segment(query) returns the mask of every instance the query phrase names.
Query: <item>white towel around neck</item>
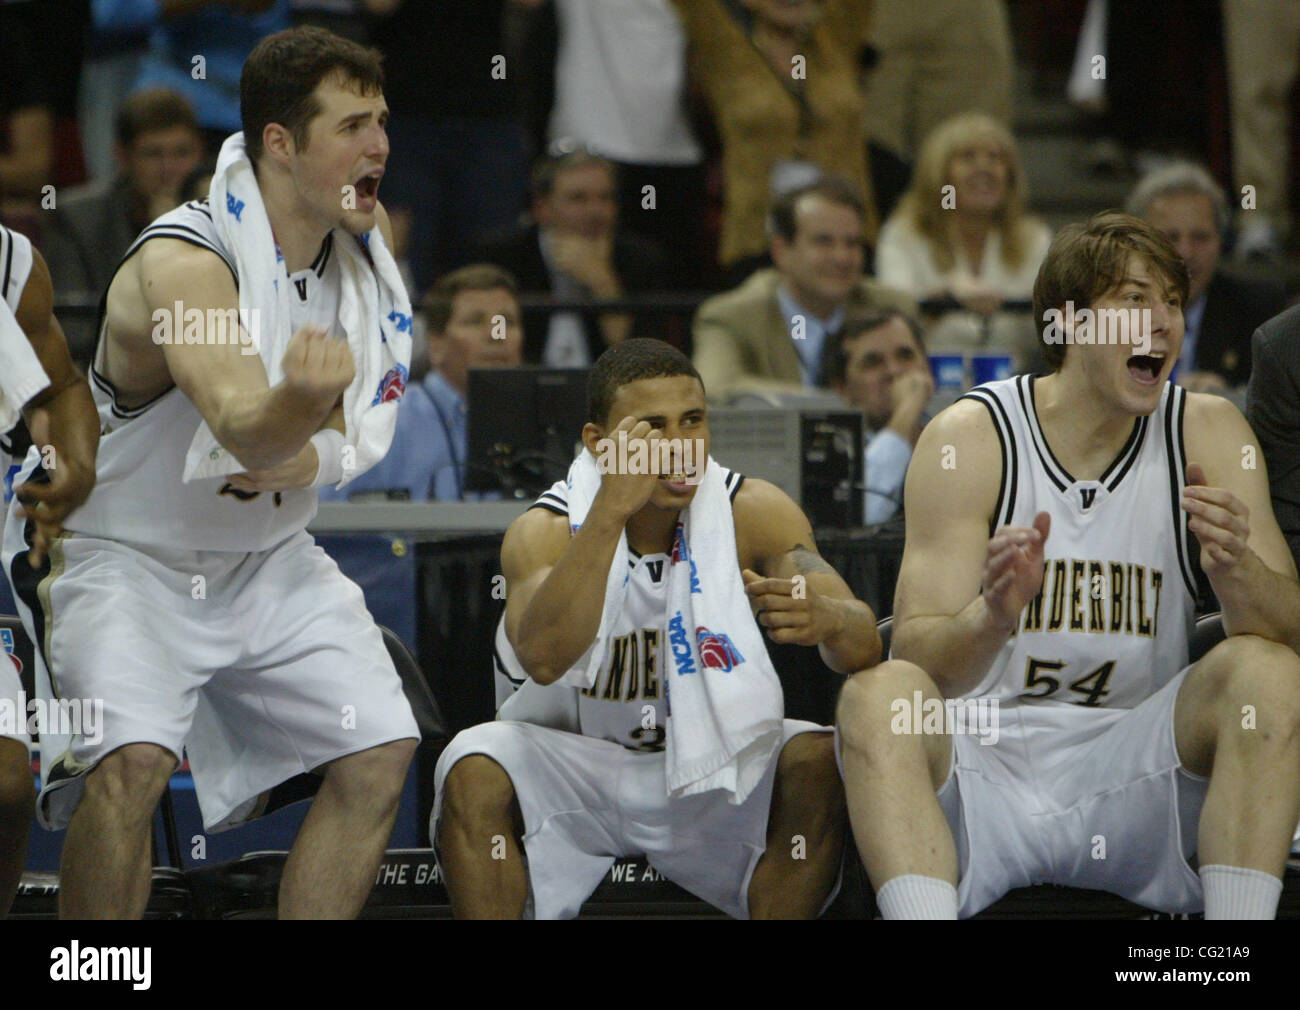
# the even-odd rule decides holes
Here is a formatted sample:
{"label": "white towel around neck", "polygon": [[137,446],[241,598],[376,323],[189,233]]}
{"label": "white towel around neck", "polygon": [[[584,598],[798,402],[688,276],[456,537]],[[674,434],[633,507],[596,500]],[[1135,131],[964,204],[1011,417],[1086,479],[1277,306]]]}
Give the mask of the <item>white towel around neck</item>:
{"label": "white towel around neck", "polygon": [[[342,487],[377,463],[388,451],[395,427],[398,406],[408,378],[412,339],[411,306],[397,267],[377,227],[358,238],[338,228],[334,243],[342,278],[339,322],[355,361],[356,376],[344,394],[345,443],[355,450],[338,486]],[[283,380],[282,362],[291,333],[288,283],[276,283],[286,276],[252,166],[245,152],[242,132],[225,140],[211,184],[209,204],[216,229],[234,261],[239,282],[240,320],[257,319],[258,349],[272,387]],[[185,482],[243,471],[243,465],[217,441],[205,421],[200,425],[188,450],[184,478]]]}

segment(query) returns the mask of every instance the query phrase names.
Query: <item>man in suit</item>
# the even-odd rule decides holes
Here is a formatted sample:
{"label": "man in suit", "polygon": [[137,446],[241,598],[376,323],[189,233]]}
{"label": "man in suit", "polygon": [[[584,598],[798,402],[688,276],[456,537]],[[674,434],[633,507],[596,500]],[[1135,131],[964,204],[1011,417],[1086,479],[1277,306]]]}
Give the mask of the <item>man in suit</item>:
{"label": "man in suit", "polygon": [[1144,219],[1167,236],[1187,263],[1190,281],[1189,296],[1184,312],[1186,330],[1180,360],[1173,374],[1174,381],[1194,391],[1211,392],[1245,384],[1251,374],[1251,334],[1266,320],[1280,312],[1285,304],[1283,285],[1242,279],[1219,270],[1223,239],[1228,227],[1228,208],[1223,191],[1203,168],[1189,162],[1175,162],[1142,178],[1128,199],[1127,212]]}
{"label": "man in suit", "polygon": [[[549,294],[558,301],[611,300],[633,293],[668,289],[666,260],[658,247],[636,236],[619,233],[615,170],[610,162],[582,149],[543,158],[534,168],[531,181],[532,223],[482,247],[478,258],[508,271],[516,278],[523,294]],[[629,335],[658,335],[634,331],[631,315],[588,311],[551,313],[544,309],[531,309],[524,312],[525,361],[556,367],[587,367],[608,347],[618,344]]]}
{"label": "man in suit", "polygon": [[[83,293],[98,298],[105,290],[124,253],[145,226],[180,203],[180,186],[201,161],[205,150],[194,113],[186,97],[167,88],[156,88],[137,92],[124,102],[115,119],[117,175],[59,194],[53,220],[41,240],[56,290],[63,294]],[[86,359],[93,353],[96,336],[94,314],[72,317],[66,323],[68,342],[75,358]]]}
{"label": "man in suit", "polygon": [[1257,366],[1252,373],[1247,390],[1247,418],[1259,441],[1268,471],[1273,510],[1292,552],[1300,567],[1300,306],[1295,306],[1263,324],[1253,334],[1253,359]]}
{"label": "man in suit", "polygon": [[786,193],[774,203],[769,217],[770,249],[775,268],[759,269],[739,286],[704,302],[694,320],[694,363],[712,400],[721,404],[742,393],[790,393],[821,384],[826,339],[840,328],[847,311],[859,312],[888,307],[915,316],[916,302],[906,293],[881,285],[863,275],[865,206],[851,185],[828,178]]}

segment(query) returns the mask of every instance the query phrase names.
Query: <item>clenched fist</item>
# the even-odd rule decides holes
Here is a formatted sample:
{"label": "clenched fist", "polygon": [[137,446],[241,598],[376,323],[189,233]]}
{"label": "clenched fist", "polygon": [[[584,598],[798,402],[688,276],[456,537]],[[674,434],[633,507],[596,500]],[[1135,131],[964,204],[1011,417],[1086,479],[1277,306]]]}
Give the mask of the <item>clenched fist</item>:
{"label": "clenched fist", "polygon": [[282,364],[285,385],[305,398],[324,406],[332,405],[355,377],[354,361],[346,341],[329,337],[322,328],[308,326],[297,331],[290,340]]}

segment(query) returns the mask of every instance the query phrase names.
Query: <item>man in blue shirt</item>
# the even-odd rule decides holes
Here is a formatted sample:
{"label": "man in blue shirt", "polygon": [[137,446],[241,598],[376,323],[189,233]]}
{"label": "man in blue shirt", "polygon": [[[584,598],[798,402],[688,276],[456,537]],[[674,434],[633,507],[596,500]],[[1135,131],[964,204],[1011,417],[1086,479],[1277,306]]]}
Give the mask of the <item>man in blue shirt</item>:
{"label": "man in blue shirt", "polygon": [[404,492],[410,500],[459,500],[463,497],[467,460],[467,387],[470,368],[514,367],[522,363],[523,333],[515,280],[509,273],[489,265],[471,265],[442,276],[421,304],[427,320],[429,357],[432,367],[420,384],[409,386],[402,400],[392,444],[385,458],[340,491],[332,487],[321,488],[320,501],[345,501],[359,493]]}
{"label": "man in blue shirt", "polygon": [[901,508],[903,486],[913,449],[926,420],[925,408],[935,388],[924,347],[920,323],[900,311],[886,309],[849,317],[840,333],[830,338],[827,350],[828,385],[853,406],[865,411],[868,430],[865,465],[866,485],[864,523],[869,526],[885,522]]}

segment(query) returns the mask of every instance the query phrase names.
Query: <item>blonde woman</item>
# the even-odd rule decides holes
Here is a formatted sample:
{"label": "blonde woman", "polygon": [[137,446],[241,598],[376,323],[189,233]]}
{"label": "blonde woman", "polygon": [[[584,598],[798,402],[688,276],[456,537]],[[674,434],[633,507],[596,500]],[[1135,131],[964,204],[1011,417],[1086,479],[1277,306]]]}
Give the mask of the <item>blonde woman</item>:
{"label": "blonde woman", "polygon": [[1050,231],[1040,220],[1025,214],[1026,185],[1014,139],[1004,125],[982,113],[968,113],[946,120],[924,141],[910,188],[881,231],[875,262],[880,281],[907,290],[921,300],[946,299],[957,303],[934,320],[927,341],[934,349],[1007,351],[1018,369],[1029,367],[1038,359],[1037,328],[1028,314],[1002,311],[1004,303],[1029,301],[1037,271],[1050,243]]}

